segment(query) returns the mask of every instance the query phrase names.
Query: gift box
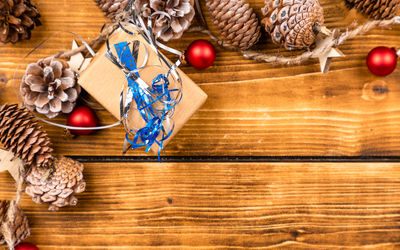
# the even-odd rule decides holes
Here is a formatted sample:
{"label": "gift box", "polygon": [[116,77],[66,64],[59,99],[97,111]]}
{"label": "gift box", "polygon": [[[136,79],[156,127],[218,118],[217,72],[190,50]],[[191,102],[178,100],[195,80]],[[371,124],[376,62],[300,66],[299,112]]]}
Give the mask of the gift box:
{"label": "gift box", "polygon": [[[114,116],[120,120],[120,95],[124,85],[127,85],[127,78],[120,68],[113,64],[106,55],[107,48],[106,43],[98,52],[86,69],[81,74],[79,78],[79,84]],[[163,142],[163,148],[173,138],[190,118],[202,105],[206,101],[207,97],[206,93],[199,88],[189,77],[178,68],[177,70],[182,82],[182,97],[179,103],[175,107],[174,113],[172,118],[174,122],[174,128],[170,137]],[[117,54],[113,45],[123,42],[128,42],[139,41],[140,43],[136,65],[139,67],[144,61],[147,53],[148,57],[147,62],[148,67],[139,72],[141,77],[149,86],[154,77],[158,75],[157,68],[165,67],[157,54],[140,34],[131,35],[120,29],[115,31],[109,39],[110,48],[113,53]],[[128,115],[130,129],[136,129],[144,126],[143,118],[131,111]],[[151,148],[154,152],[159,152],[159,145],[155,143]]]}

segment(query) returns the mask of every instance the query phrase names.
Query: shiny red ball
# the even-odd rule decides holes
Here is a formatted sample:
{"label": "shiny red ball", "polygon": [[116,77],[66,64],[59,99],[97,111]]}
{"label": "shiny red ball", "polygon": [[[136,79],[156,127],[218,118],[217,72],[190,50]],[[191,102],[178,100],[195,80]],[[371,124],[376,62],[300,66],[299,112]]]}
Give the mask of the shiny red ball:
{"label": "shiny red ball", "polygon": [[378,76],[386,76],[390,74],[395,70],[397,63],[397,58],[398,58],[396,50],[394,48],[382,47],[377,47],[370,51],[370,52],[367,57],[367,64],[368,68],[371,72],[372,73]]}
{"label": "shiny red ball", "polygon": [[189,64],[198,69],[203,69],[207,68],[213,64],[215,60],[216,56],[216,52],[214,47],[210,42],[206,40],[200,39],[201,40],[196,40],[191,43],[187,49],[185,56],[186,59]]}
{"label": "shiny red ball", "polygon": [[23,243],[21,243],[16,246],[15,249],[16,250],[39,250],[39,249],[35,244],[27,242]]}
{"label": "shiny red ball", "polygon": [[[67,124],[68,126],[81,127],[96,127],[98,124],[98,120],[94,112],[89,107],[83,106],[78,106],[73,112],[69,114],[67,120]],[[78,135],[87,135],[93,132],[93,130],[70,130],[71,133]]]}

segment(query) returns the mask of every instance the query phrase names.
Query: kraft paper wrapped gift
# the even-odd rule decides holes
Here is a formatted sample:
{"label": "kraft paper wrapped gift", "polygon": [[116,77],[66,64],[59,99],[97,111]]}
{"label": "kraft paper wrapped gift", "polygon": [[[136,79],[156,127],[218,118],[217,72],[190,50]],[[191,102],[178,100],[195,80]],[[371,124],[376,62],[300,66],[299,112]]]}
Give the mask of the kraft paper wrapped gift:
{"label": "kraft paper wrapped gift", "polygon": [[[85,90],[118,119],[120,119],[120,95],[123,85],[127,83],[127,79],[123,72],[106,57],[107,46],[103,45],[84,72],[80,76],[79,83]],[[172,116],[175,126],[173,132],[169,138],[163,144],[163,148],[172,139],[190,118],[202,105],[206,101],[207,97],[206,93],[199,88],[189,77],[178,68],[177,70],[182,80],[182,100],[176,105],[174,115]],[[148,58],[147,65],[162,65],[156,53],[144,39],[141,35],[131,35],[119,29],[110,37],[109,41],[110,47],[114,55],[116,55],[114,44],[126,41],[131,42],[136,40],[140,40],[140,46],[137,65],[140,66],[144,59],[146,52],[143,46],[147,46]],[[151,66],[140,72],[140,76],[148,85],[159,72],[151,72]],[[130,112],[128,119],[131,120],[130,124],[137,128],[143,127],[144,123],[141,117]],[[158,152],[159,146],[155,143],[151,148],[153,152]]]}

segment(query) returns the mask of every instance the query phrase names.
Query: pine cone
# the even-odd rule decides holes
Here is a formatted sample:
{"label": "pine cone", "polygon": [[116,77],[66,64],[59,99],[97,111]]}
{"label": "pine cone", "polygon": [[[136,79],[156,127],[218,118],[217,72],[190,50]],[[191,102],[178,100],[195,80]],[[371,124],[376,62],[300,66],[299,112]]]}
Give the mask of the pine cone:
{"label": "pine cone", "polygon": [[283,44],[287,50],[308,48],[314,44],[319,28],[324,24],[323,9],[318,1],[319,0],[265,0],[265,6],[262,10],[263,15],[266,16],[262,21],[265,26],[266,31],[270,34],[274,43]]}
{"label": "pine cone", "polygon": [[135,3],[135,7],[141,10],[144,17],[147,18],[148,14],[148,10],[150,10],[150,13],[159,12],[165,12],[171,17],[171,21],[165,14],[153,14],[153,31],[155,35],[169,25],[169,28],[165,32],[161,34],[160,38],[164,41],[168,41],[172,39],[179,39],[183,34],[183,32],[189,28],[193,19],[195,15],[194,4],[194,0],[136,0]]}
{"label": "pine cone", "polygon": [[60,59],[53,58],[49,58],[41,59],[36,63],[32,63],[27,66],[26,73],[22,80],[20,88],[20,93],[28,110],[34,111],[35,110],[39,113],[46,115],[49,118],[55,118],[60,112],[65,113],[71,113],[74,107],[81,90],[80,86],[76,83],[75,74],[69,67],[68,63]]}
{"label": "pine cone", "polygon": [[37,203],[47,202],[50,203],[49,210],[54,211],[59,209],[57,208],[72,205],[76,205],[78,201],[73,194],[84,192],[86,184],[83,178],[82,172],[84,168],[82,164],[69,158],[63,157],[55,158],[53,172],[49,169],[38,167],[34,167],[25,180],[27,182],[27,186],[25,192],[32,197],[33,201]]}
{"label": "pine cone", "polygon": [[253,10],[245,0],[206,0],[206,5],[211,14],[214,23],[218,28],[224,40],[229,44],[242,50],[245,50],[257,43],[260,37],[260,26],[256,15]]}
{"label": "pine cone", "polygon": [[25,239],[30,235],[30,231],[28,222],[28,218],[26,217],[21,209],[16,207],[13,220],[8,213],[11,203],[16,201],[4,201],[3,199],[0,203],[0,246],[6,244],[5,235],[1,234],[6,230],[11,230],[11,238],[14,246],[18,244]]}
{"label": "pine cone", "polygon": [[50,140],[45,132],[40,130],[41,128],[31,114],[26,110],[22,108],[18,108],[18,105],[9,105],[5,104],[0,109],[0,141],[6,149],[14,153],[18,157],[22,159],[27,166],[33,165],[46,167],[51,165],[53,159],[52,154],[52,150]]}
{"label": "pine cone", "polygon": [[345,0],[347,5],[350,9],[355,8],[363,14],[371,18],[379,20],[384,19],[390,19],[396,16],[398,12],[400,4],[400,0],[378,0],[380,1],[372,0]]}
{"label": "pine cone", "polygon": [[9,43],[7,42],[15,43],[21,40],[29,40],[31,36],[31,31],[35,25],[37,26],[41,25],[39,18],[40,16],[35,6],[31,4],[30,0],[0,0],[0,41],[4,43]]}
{"label": "pine cone", "polygon": [[117,14],[124,10],[128,4],[129,4],[130,0],[94,0],[101,10],[105,13],[107,17],[113,20]]}

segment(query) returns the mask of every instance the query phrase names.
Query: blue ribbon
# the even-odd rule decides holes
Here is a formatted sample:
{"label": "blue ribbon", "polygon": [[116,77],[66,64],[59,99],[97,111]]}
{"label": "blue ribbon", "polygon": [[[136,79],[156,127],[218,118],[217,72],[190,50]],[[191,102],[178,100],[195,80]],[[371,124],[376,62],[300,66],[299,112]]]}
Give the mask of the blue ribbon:
{"label": "blue ribbon", "polygon": [[[147,153],[155,142],[159,146],[158,159],[160,161],[161,150],[163,149],[163,142],[171,136],[174,128],[165,127],[165,123],[169,123],[175,106],[180,100],[176,100],[171,96],[171,92],[179,91],[179,89],[169,89],[169,81],[167,76],[161,73],[152,80],[151,88],[145,89],[137,83],[137,79],[140,79],[139,73],[130,74],[130,72],[137,70],[137,66],[134,58],[132,55],[128,42],[125,41],[114,45],[121,64],[130,71],[125,73],[128,83],[128,92],[132,93],[132,96],[137,105],[137,109],[146,123],[144,127],[139,129],[132,140],[129,137],[129,133],[126,133],[126,140],[131,144],[131,148],[134,149],[142,147],[146,147],[146,151]],[[129,130],[132,134],[135,131],[131,129]]]}

